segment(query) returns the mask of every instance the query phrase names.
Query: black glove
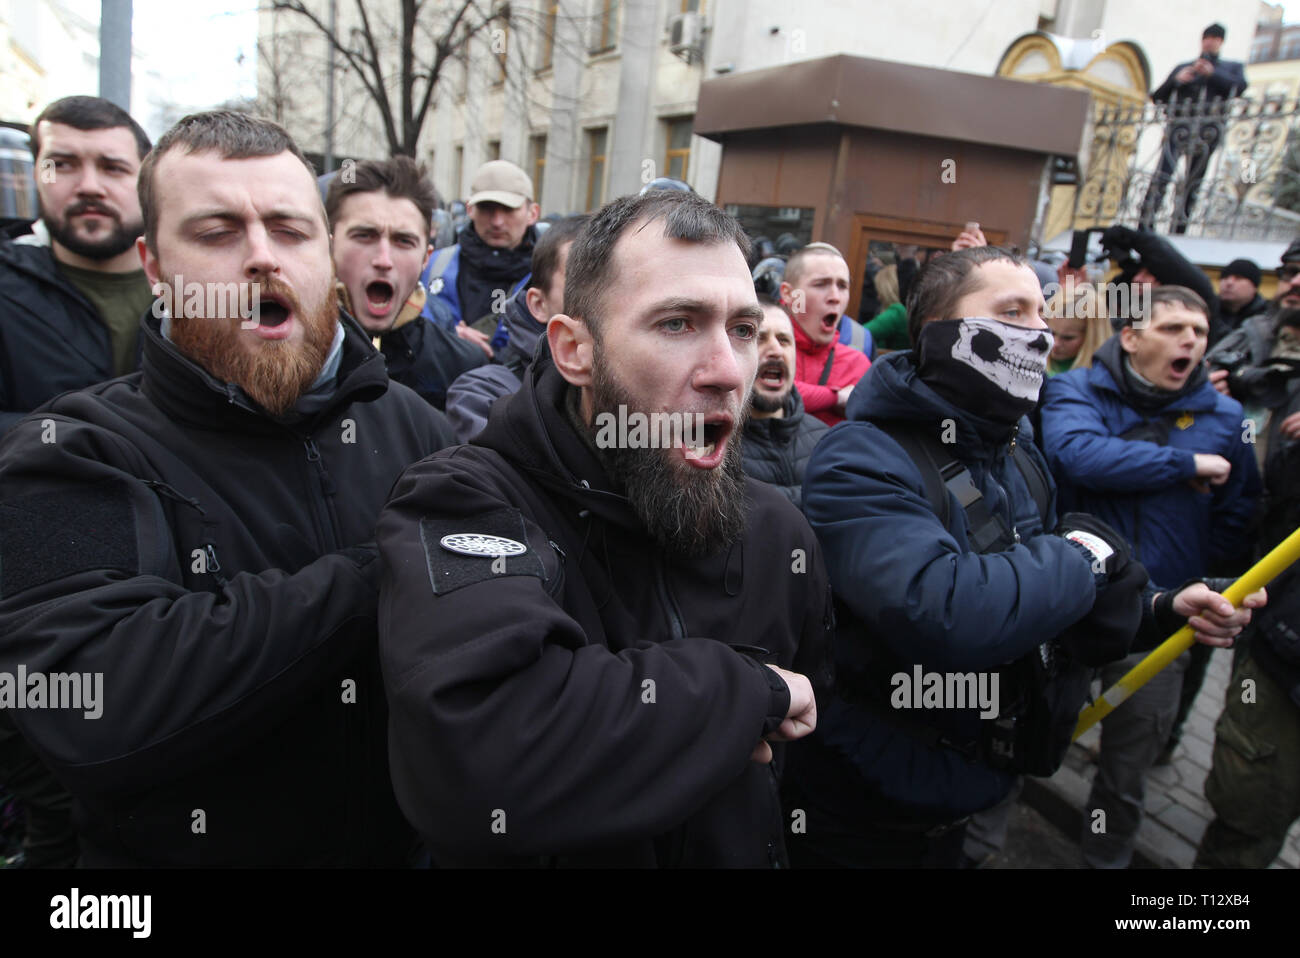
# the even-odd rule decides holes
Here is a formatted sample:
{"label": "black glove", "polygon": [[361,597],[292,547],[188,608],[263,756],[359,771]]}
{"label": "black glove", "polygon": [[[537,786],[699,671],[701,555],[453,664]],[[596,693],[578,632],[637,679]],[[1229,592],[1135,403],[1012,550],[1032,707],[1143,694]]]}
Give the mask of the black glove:
{"label": "black glove", "polygon": [[1114,259],[1113,252],[1126,252],[1133,249],[1136,236],[1136,231],[1120,225],[1114,225],[1103,231],[1101,235],[1101,245],[1107,256]]}
{"label": "black glove", "polygon": [[1124,657],[1128,653],[1142,620],[1143,610],[1143,591],[1150,577],[1144,567],[1132,559],[1127,541],[1104,521],[1083,513],[1069,513],[1063,517],[1057,533],[1073,543],[1090,556],[1097,588],[1097,593],[1092,609],[1060,636],[1060,640],[1075,660],[1087,666],[1099,666]]}
{"label": "black glove", "polygon": [[1072,512],[1062,516],[1055,534],[1065,538],[1081,548],[1089,558],[1094,575],[1102,577],[1096,581],[1099,588],[1121,573],[1132,561],[1130,548],[1126,538],[1102,520],[1088,513]]}

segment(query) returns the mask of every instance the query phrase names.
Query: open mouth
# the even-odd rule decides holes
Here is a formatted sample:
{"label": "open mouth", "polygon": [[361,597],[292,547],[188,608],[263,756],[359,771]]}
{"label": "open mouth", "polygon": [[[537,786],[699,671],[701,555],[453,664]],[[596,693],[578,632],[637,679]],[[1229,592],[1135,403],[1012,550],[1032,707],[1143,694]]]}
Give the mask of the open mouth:
{"label": "open mouth", "polygon": [[783,387],[786,380],[786,368],[783,361],[765,363],[759,370],[755,380],[767,389],[778,390]]}
{"label": "open mouth", "polygon": [[287,306],[275,299],[269,299],[259,303],[259,325],[268,328],[275,328],[287,321],[291,313]]}
{"label": "open mouth", "polygon": [[839,318],[839,314],[835,313],[830,313],[821,318],[822,327],[824,331],[829,331],[834,329],[838,326]]}
{"label": "open mouth", "polygon": [[1192,365],[1192,361],[1190,357],[1181,357],[1171,362],[1171,368],[1175,375],[1180,377],[1186,374],[1190,369]]}
{"label": "open mouth", "polygon": [[366,308],[371,315],[377,317],[383,317],[387,315],[391,308],[395,293],[393,285],[386,280],[375,280],[366,285],[365,291]]}
{"label": "open mouth", "polygon": [[713,468],[721,462],[725,454],[727,442],[733,428],[733,424],[731,418],[716,418],[711,420],[706,420],[698,435],[687,438],[683,446],[683,454],[688,463],[699,468]]}

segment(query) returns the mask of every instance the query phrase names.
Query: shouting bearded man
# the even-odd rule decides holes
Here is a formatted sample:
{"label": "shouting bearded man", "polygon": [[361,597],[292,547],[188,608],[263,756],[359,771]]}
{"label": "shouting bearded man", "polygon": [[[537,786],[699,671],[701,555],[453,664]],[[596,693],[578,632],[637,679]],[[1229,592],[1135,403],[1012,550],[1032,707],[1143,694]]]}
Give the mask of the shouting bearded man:
{"label": "shouting bearded man", "polygon": [[598,213],[573,243],[566,266],[563,313],[549,317],[545,338],[517,393],[499,400],[484,431],[470,444],[415,465],[399,480],[377,530],[387,569],[381,597],[381,655],[391,708],[391,752],[397,798],[440,865],[517,863],[769,867],[785,863],[777,790],[780,742],[802,737],[817,720],[810,675],[818,673],[831,608],[817,545],[797,510],[773,488],[742,476],[738,446],[757,365],[757,331],[762,318],[746,263],[747,241],[735,220],[695,194],[657,191],[612,202]]}
{"label": "shouting bearded man", "polygon": [[[59,398],[7,432],[0,455],[0,672],[27,677],[76,672],[84,681],[76,707],[11,709],[6,713],[72,795],[84,865],[401,865],[413,842],[391,794],[385,741],[386,713],[376,658],[377,558],[372,529],[386,492],[403,467],[453,441],[444,417],[412,392],[389,380],[383,360],[360,328],[337,309],[326,220],[309,163],[279,125],[240,113],[216,112],[188,116],[165,134],[140,170],[139,197],[145,225],[138,253],[161,298],[141,324],[142,372]],[[101,675],[102,696],[83,687]]]}

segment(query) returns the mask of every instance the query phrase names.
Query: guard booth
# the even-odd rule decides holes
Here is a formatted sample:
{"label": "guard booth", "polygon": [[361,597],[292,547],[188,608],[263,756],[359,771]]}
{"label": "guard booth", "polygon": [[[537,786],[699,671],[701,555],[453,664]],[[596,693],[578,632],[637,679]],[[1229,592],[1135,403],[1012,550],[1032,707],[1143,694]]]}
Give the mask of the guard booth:
{"label": "guard booth", "polygon": [[848,315],[856,317],[867,258],[875,248],[902,244],[947,249],[966,222],[978,222],[990,243],[1027,248],[1053,179],[1053,170],[1075,168],[1084,136],[1090,98],[1086,92],[842,55],[710,79],[701,85],[693,132],[723,145],[716,203],[736,215],[751,235],[791,233],[802,242],[827,241],[845,253],[853,274]]}

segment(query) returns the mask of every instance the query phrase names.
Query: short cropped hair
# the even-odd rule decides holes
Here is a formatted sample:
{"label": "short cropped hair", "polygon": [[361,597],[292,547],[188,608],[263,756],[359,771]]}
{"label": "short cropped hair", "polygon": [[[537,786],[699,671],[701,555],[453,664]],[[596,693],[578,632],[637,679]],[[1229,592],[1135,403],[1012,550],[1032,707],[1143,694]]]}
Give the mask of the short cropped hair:
{"label": "short cropped hair", "polygon": [[825,255],[837,257],[847,262],[842,254],[837,248],[830,244],[822,242],[814,242],[800,248],[791,255],[785,266],[783,280],[794,288],[801,279],[806,268],[805,263],[808,258],[815,255]]}
{"label": "short cropped hair", "polygon": [[549,295],[554,276],[559,267],[561,251],[566,244],[574,242],[592,218],[587,213],[563,218],[553,222],[537,241],[531,258],[531,278],[528,286],[538,288]]}
{"label": "short cropped hair", "polygon": [[284,128],[268,119],[234,111],[211,111],[185,116],[165,133],[142,163],[137,188],[145,230],[144,235],[147,247],[156,254],[156,237],[159,215],[154,180],[156,168],[162,157],[172,149],[184,149],[187,154],[216,151],[223,159],[239,159],[277,155],[288,151],[300,161],[315,180],[316,171]]}
{"label": "short cropped hair", "polygon": [[30,127],[30,148],[34,159],[38,158],[40,149],[39,124],[44,121],[61,124],[85,131],[123,127],[130,130],[136,142],[138,159],[144,159],[151,149],[151,142],[142,127],[124,110],[107,99],[91,96],[69,96],[49,103]]}
{"label": "short cropped hair", "polygon": [[351,168],[351,176],[335,175],[330,182],[325,202],[325,210],[332,229],[345,199],[355,194],[382,191],[391,198],[410,200],[419,211],[427,239],[431,233],[433,212],[439,207],[439,197],[424,167],[408,156],[396,155],[385,161],[364,161]]}
{"label": "short cropped hair", "polygon": [[1154,319],[1155,306],[1180,306],[1201,313],[1209,320],[1209,307],[1203,298],[1190,288],[1173,285],[1160,285],[1150,291],[1150,314],[1139,315],[1139,309],[1129,309],[1122,326],[1134,326],[1137,320]]}
{"label": "short cropped hair", "polygon": [[976,269],[986,263],[1004,261],[1019,266],[1028,266],[1028,261],[1021,255],[996,246],[979,246],[945,253],[932,259],[921,268],[913,282],[906,306],[909,339],[914,348],[917,344],[922,326],[927,320],[957,318],[949,315],[961,299],[976,287]]}
{"label": "short cropped hair", "polygon": [[665,237],[708,245],[735,243],[746,262],[750,251],[749,239],[736,219],[697,194],[677,191],[655,190],[641,195],[627,196],[614,200],[598,211],[575,241],[567,261],[564,303],[566,314],[582,319],[597,339],[603,307],[603,292],[611,284],[614,247],[621,235],[635,223],[648,224],[662,219]]}

